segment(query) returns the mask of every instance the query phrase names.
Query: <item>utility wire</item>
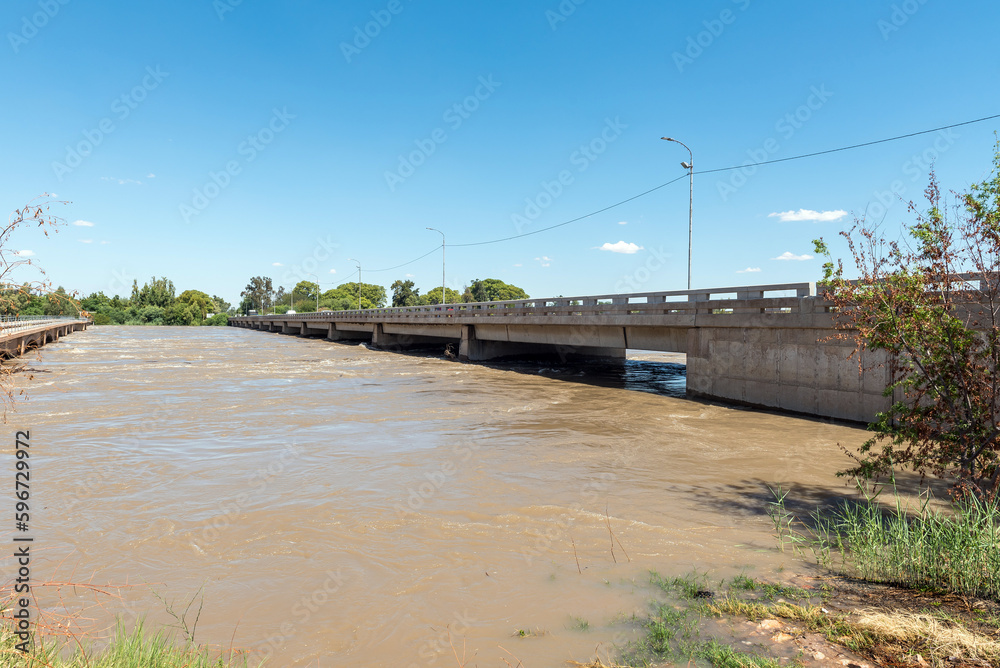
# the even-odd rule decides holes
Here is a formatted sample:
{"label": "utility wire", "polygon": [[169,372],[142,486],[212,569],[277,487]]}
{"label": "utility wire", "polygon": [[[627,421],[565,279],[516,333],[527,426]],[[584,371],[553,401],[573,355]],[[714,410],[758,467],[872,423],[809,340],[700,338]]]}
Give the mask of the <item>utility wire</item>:
{"label": "utility wire", "polygon": [[465,247],[485,245],[526,237],[574,223],[593,216],[607,211],[644,196],[667,186],[688,176],[687,172],[682,175],[665,183],[601,209],[564,222],[530,232],[498,239],[487,241],[459,244],[451,244],[452,247]]}
{"label": "utility wire", "polygon": [[[954,124],[873,141],[777,159],[706,170],[695,170],[694,174],[708,174],[773,164],[851,150],[932,133],[1000,118],[1000,114],[989,116]],[[457,244],[450,244],[451,247],[471,247],[504,242],[529,236],[572,224],[618,207],[659,190],[690,175],[686,173],[676,178],[638,194],[587,214],[553,225],[526,233],[486,241]],[[383,269],[372,269],[367,271],[376,273],[394,270],[416,262],[437,251],[441,245],[414,259],[395,266]]]}
{"label": "utility wire", "polygon": [[441,245],[438,246],[424,254],[414,259],[392,267],[381,269],[366,269],[365,272],[376,272],[374,273],[389,271],[406,266],[426,257],[441,248]]}
{"label": "utility wire", "polygon": [[816,152],[794,156],[715,169],[699,171],[695,170],[695,174],[704,174],[728,171],[777,163],[822,155],[865,147],[931,133],[999,118],[1000,114],[994,115],[964,122],[878,140]]}

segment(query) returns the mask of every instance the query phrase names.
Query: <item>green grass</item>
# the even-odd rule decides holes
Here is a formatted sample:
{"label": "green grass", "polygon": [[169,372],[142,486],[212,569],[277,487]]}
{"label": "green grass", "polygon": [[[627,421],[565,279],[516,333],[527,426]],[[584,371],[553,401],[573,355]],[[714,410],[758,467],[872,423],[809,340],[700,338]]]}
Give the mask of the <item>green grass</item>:
{"label": "green grass", "polygon": [[808,548],[820,564],[848,575],[868,580],[936,591],[945,591],[1000,600],[1000,506],[996,500],[988,503],[973,496],[953,503],[944,511],[932,507],[929,494],[923,495],[918,508],[910,508],[897,493],[888,508],[880,502],[877,493],[871,494],[859,485],[860,499],[828,512],[814,511],[806,524],[784,508],[785,495],[777,492],[769,510],[782,549],[789,547],[803,553]]}
{"label": "green grass", "polygon": [[[640,623],[644,633],[640,639],[623,648],[620,665],[635,666],[649,666],[667,662],[682,664],[686,662],[697,662],[719,668],[777,668],[781,663],[774,658],[741,650],[726,644],[717,638],[702,636],[701,627],[707,616],[719,614],[713,607],[714,603],[705,594],[713,588],[721,590],[722,584],[711,582],[707,575],[695,572],[680,577],[665,577],[654,571],[650,575],[650,583],[670,597],[669,602],[654,602],[650,616]],[[802,590],[766,583],[740,576],[730,583],[730,589],[740,592],[766,593],[776,596],[786,592],[807,594]],[[755,613],[759,609],[753,608],[750,612]],[[764,607],[762,603],[750,604]]]}
{"label": "green grass", "polygon": [[130,633],[120,624],[107,647],[100,650],[75,645],[71,647],[64,641],[51,639],[37,639],[28,656],[19,652],[14,647],[18,641],[7,629],[0,634],[0,667],[39,668],[45,666],[55,668],[229,668],[261,666],[263,662],[252,662],[245,657],[199,647],[178,647],[167,633],[147,631],[140,621]]}
{"label": "green grass", "polygon": [[795,600],[807,599],[811,596],[810,592],[798,587],[760,581],[742,574],[733,578],[729,583],[730,590],[743,591],[759,593],[761,597],[772,601],[780,597]]}
{"label": "green grass", "polygon": [[650,571],[650,583],[669,594],[675,594],[686,600],[692,600],[703,597],[704,593],[708,591],[709,582],[707,573],[700,574],[695,571],[685,576],[669,578],[661,576],[657,571]]}

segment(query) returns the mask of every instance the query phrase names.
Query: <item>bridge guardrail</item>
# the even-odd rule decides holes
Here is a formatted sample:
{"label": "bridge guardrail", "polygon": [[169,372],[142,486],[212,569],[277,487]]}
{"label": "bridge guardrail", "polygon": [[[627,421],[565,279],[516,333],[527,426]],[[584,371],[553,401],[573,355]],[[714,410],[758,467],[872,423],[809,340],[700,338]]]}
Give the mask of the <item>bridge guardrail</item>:
{"label": "bridge guardrail", "polygon": [[[798,310],[801,297],[816,297],[816,284],[811,282],[752,286],[726,287],[708,289],[597,295],[431,305],[336,311],[326,311],[288,315],[279,314],[233,317],[248,321],[284,318],[298,322],[327,321],[332,318],[358,320],[459,318],[493,316],[506,317],[572,315],[634,315],[689,314],[734,311],[738,313],[792,312]],[[767,296],[769,293],[785,293],[778,296]],[[724,295],[734,295],[729,298],[720,298]]]}
{"label": "bridge guardrail", "polygon": [[86,319],[74,316],[46,316],[42,315],[14,316],[5,315],[0,317],[0,336],[5,336],[16,332],[34,328],[48,324],[67,322],[82,322]]}

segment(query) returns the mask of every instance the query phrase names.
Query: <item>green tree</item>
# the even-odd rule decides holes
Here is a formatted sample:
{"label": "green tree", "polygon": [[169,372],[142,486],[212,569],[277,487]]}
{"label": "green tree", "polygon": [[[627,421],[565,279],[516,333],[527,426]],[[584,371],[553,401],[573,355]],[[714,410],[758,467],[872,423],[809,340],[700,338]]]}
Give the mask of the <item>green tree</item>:
{"label": "green tree", "polygon": [[481,280],[477,279],[473,281],[466,293],[467,301],[475,302],[508,301],[529,298],[528,294],[521,288],[508,284],[498,279],[487,278]]}
{"label": "green tree", "polygon": [[245,297],[244,302],[241,306],[246,306],[245,310],[256,309],[259,313],[263,314],[263,309],[268,305],[272,304],[274,295],[272,279],[268,277],[257,276],[250,279],[250,281],[241,293],[241,297]]}
{"label": "green tree", "polygon": [[392,301],[392,307],[420,305],[421,299],[418,289],[414,289],[415,283],[411,280],[396,280],[390,287],[393,294]]}
{"label": "green tree", "polygon": [[293,289],[293,295],[295,301],[301,300],[305,301],[312,300],[315,309],[315,303],[320,290],[318,283],[307,281],[300,281]]}
{"label": "green tree", "polygon": [[216,306],[211,297],[206,293],[195,290],[187,290],[177,296],[176,301],[192,307],[192,311],[196,316],[199,321],[204,320],[207,313],[216,311]]}
{"label": "green tree", "polygon": [[835,303],[837,326],[856,341],[858,356],[870,366],[885,364],[892,380],[885,394],[897,400],[868,427],[875,433],[855,454],[856,466],[841,474],[874,477],[890,473],[895,467],[907,467],[922,475],[931,474],[952,479],[960,490],[991,498],[996,497],[1000,480],[1000,266],[1000,143],[996,146],[991,177],[961,195],[957,220],[950,220],[942,206],[940,190],[933,172],[926,191],[929,209],[906,227],[911,243],[887,240],[877,224],[861,219],[848,231],[843,233],[861,277],[856,281],[845,280],[842,261],[835,266],[823,239],[816,240],[816,250],[828,258],[823,270],[826,295]]}
{"label": "green tree", "polygon": [[[441,287],[436,287],[427,292],[421,300],[421,304],[428,305],[441,304]],[[462,303],[462,295],[457,291],[447,287],[446,292],[446,299],[448,304]]]}
{"label": "green tree", "polygon": [[[358,308],[358,282],[352,282],[343,284],[325,292],[321,295],[320,306],[336,310],[353,310]],[[361,283],[361,308],[364,309],[385,307],[387,296],[384,286]]]}
{"label": "green tree", "polygon": [[163,324],[175,326],[188,326],[193,324],[196,320],[197,316],[192,306],[178,302],[164,309],[163,318]]}
{"label": "green tree", "polygon": [[55,316],[76,316],[79,312],[79,308],[75,301],[70,297],[61,285],[55,291],[48,294],[45,299],[44,315]]}
{"label": "green tree", "polygon": [[216,313],[228,314],[232,308],[232,304],[231,304],[222,298],[216,295],[212,295],[212,300],[216,306]]}
{"label": "green tree", "polygon": [[157,306],[163,308],[170,306],[174,302],[175,296],[175,288],[173,282],[164,277],[158,279],[154,277],[140,289],[137,288],[137,282],[133,283],[133,296],[131,301],[132,305],[139,307],[146,306]]}
{"label": "green tree", "polygon": [[109,307],[112,301],[102,292],[96,292],[81,300],[81,308],[89,312],[96,313],[103,307]]}

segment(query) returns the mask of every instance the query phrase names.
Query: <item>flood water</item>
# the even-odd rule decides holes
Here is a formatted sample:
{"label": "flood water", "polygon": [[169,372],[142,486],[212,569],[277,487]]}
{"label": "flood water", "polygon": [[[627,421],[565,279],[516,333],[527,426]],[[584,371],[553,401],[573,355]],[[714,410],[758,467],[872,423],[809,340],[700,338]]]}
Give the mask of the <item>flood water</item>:
{"label": "flood water", "polygon": [[723,578],[746,569],[761,577],[804,566],[777,550],[765,509],[769,484],[790,487],[801,497],[847,490],[834,473],[849,462],[836,445],[857,446],[866,436],[860,428],[684,400],[682,368],[632,360],[621,370],[515,365],[484,366],[234,328],[95,327],[45,347],[26,386],[31,399],[19,405],[6,430],[31,429],[35,580],[127,584],[120,601],[83,589],[37,588],[43,613],[86,612],[81,624],[101,628],[112,614],[172,623],[156,591],[179,612],[201,590],[204,604],[194,639],[199,643],[250,650],[274,666],[457,666],[450,642],[477,666],[504,666],[503,659],[535,667],[589,660],[596,647],[634,638],[635,628],[622,618],[648,611],[650,569],[677,576],[696,569]]}

